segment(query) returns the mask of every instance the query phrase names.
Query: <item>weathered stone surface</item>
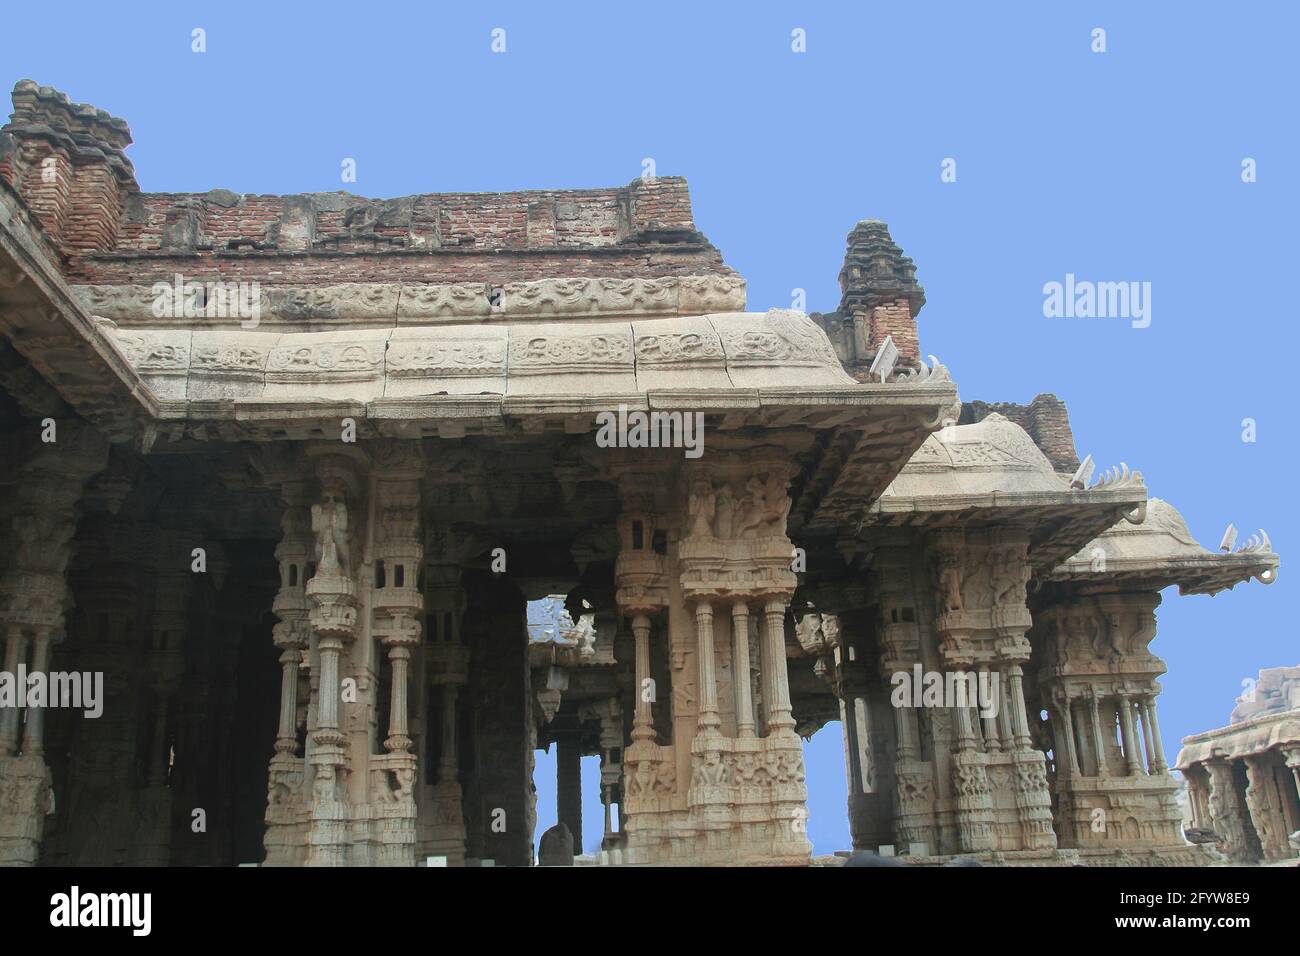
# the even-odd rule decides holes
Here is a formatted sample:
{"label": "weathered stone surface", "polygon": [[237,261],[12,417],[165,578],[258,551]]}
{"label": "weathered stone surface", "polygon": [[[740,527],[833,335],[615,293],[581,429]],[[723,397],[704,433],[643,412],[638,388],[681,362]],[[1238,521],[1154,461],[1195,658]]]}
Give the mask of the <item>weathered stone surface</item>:
{"label": "weathered stone surface", "polygon": [[[632,323],[438,325],[289,333],[122,328],[104,320],[99,327],[162,399],[228,399],[303,402],[321,399],[493,394],[544,399],[608,396],[634,398],[638,393],[716,391],[787,385],[796,377],[807,390],[850,384],[818,328],[798,313],[769,313],[654,320]],[[723,344],[725,336],[743,336],[739,328],[750,329],[762,346],[733,346],[733,359]],[[793,364],[788,377],[780,372],[783,360]]]}
{"label": "weathered stone surface", "polygon": [[1193,833],[1211,834],[1220,850],[1236,863],[1290,860],[1300,856],[1295,835],[1300,817],[1296,796],[1300,791],[1300,666],[1264,669],[1238,700],[1228,726],[1184,738],[1175,765],[1187,781],[1191,824],[1186,837],[1196,843],[1209,837],[1193,838]]}
{"label": "weathered stone surface", "polygon": [[1158,498],[1149,498],[1142,523],[1120,522],[1089,543],[1051,572],[1052,580],[1087,580],[1090,576],[1103,575],[1112,580],[1122,579],[1149,587],[1161,588],[1177,584],[1182,594],[1214,593],[1253,578],[1267,585],[1275,581],[1280,560],[1263,532],[1232,552],[1211,552],[1196,542],[1181,515],[1171,504]]}
{"label": "weathered stone surface", "polygon": [[[1211,554],[1125,464],[1091,480],[1091,458],[1080,469],[1062,404],[962,406],[946,367],[920,355],[915,321],[925,296],[883,222],[861,222],[849,236],[837,313],[745,312],[745,284],[696,230],[685,181],[661,176],[610,189],[366,198],[349,194],[140,194],[126,157],[126,124],[25,81],[0,140],[0,440],[0,627],[5,665],[106,674],[103,719],[36,704],[0,709],[0,864],[371,866],[531,864],[536,826],[534,751],[557,744],[559,825],[542,836],[541,863],[572,866],[582,827],[582,757],[599,756],[604,838],[577,863],[720,865],[809,864],[808,780],[800,736],[841,721],[853,849],[891,865],[1195,865],[1216,851],[1187,843],[1155,713],[1165,664],[1151,652],[1161,588],[1204,593],[1275,575],[1280,561],[1263,531],[1232,553]],[[1188,739],[1181,758],[1195,821],[1236,861],[1294,856],[1300,750],[1293,668],[1265,674],[1226,729]],[[577,624],[530,642],[527,601],[554,595]],[[936,666],[941,698],[894,699],[900,676],[921,683]],[[190,830],[185,808],[204,806],[223,829],[221,840]]]}
{"label": "weathered stone surface", "polygon": [[[579,277],[509,283],[497,291],[489,283],[351,283],[288,287],[271,282],[257,284],[258,324],[274,329],[312,331],[337,326],[388,326],[446,321],[698,315],[744,308],[744,280],[734,276],[681,277],[616,279]],[[86,284],[72,287],[85,308],[96,316],[113,320],[122,326],[155,329],[178,325],[224,329],[247,328],[248,316],[200,308],[196,314],[158,314],[159,292],[155,284]],[[196,226],[175,241],[193,246]],[[218,280],[184,273],[183,281],[207,283]],[[158,279],[164,291],[176,280],[169,272]]]}
{"label": "weathered stone surface", "polygon": [[574,853],[573,836],[566,825],[562,822],[554,825],[543,833],[539,843],[538,862],[540,866],[572,866],[574,862]]}

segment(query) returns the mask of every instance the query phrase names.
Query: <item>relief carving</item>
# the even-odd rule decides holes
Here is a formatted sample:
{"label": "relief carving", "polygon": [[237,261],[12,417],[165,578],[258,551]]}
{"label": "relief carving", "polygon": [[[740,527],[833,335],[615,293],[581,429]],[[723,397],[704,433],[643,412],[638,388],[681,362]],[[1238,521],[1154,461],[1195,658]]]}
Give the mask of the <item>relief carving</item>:
{"label": "relief carving", "polygon": [[525,330],[519,330],[512,338],[510,345],[510,369],[543,368],[547,366],[572,366],[579,370],[604,366],[621,368],[629,365],[631,354],[626,336],[602,334],[586,335],[527,335]]}
{"label": "relief carving", "polygon": [[838,365],[838,359],[824,333],[802,313],[789,310],[772,309],[765,314],[761,325],[754,323],[749,327],[727,329],[722,335],[729,362],[778,362],[784,365]]}

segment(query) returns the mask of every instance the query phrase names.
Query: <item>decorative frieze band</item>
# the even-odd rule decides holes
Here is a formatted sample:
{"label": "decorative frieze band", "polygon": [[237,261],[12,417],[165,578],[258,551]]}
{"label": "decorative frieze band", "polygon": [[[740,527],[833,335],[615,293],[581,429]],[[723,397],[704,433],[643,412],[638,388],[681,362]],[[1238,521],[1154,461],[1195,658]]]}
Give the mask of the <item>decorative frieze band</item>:
{"label": "decorative frieze band", "polygon": [[378,398],[429,395],[619,395],[660,389],[759,388],[768,386],[859,387],[843,369],[820,328],[802,313],[776,310],[766,313],[728,313],[705,316],[614,322],[439,325],[302,332],[121,328],[101,318],[98,327],[161,399],[301,400],[340,399],[367,401]]}
{"label": "decorative frieze band", "polygon": [[[744,310],[746,299],[745,280],[736,274],[650,278],[552,278],[494,286],[488,283],[440,284],[346,283],[313,287],[284,287],[268,283],[230,282],[168,275],[151,284],[73,286],[76,294],[90,314],[131,327],[249,328],[266,327],[281,329],[338,325],[359,326],[387,326],[444,321],[607,317],[683,316]],[[256,304],[255,325],[250,307],[250,296]],[[220,285],[218,296],[208,287]]]}

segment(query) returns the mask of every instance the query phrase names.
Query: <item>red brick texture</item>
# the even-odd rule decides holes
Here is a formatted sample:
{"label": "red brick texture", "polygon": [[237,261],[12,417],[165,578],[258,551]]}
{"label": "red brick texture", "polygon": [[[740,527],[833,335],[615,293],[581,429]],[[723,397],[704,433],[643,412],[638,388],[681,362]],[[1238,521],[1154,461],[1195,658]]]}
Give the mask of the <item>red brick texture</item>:
{"label": "red brick texture", "polygon": [[257,280],[274,284],[359,282],[502,283],[562,276],[644,278],[732,272],[694,225],[688,186],[682,177],[643,178],[617,188],[490,193],[435,193],[381,201],[339,192],[283,196],[235,194],[222,189],[201,193],[140,193],[124,150],[131,140],[126,123],[92,107],[72,103],[56,90],[23,80],[13,89],[14,115],[0,133],[0,173],[30,207],[50,239],[65,256],[64,271],[75,284],[153,283],[179,272],[198,280]]}
{"label": "red brick texture", "polygon": [[1066,405],[1062,400],[1051,394],[1039,394],[1027,405],[1012,403],[990,403],[979,401],[965,402],[962,407],[961,424],[975,423],[995,412],[1023,427],[1057,471],[1072,473],[1080,466]]}

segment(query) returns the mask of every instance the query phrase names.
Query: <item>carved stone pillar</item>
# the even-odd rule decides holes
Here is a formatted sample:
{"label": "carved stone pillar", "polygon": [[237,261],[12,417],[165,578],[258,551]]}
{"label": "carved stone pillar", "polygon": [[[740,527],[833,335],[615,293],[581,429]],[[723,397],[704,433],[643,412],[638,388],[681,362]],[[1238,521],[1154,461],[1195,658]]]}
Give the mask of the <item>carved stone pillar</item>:
{"label": "carved stone pillar", "polygon": [[[623,714],[618,697],[611,697],[599,706],[601,726],[600,740],[601,754],[601,795],[604,817],[602,849],[611,849],[621,840],[622,786]],[[618,810],[618,817],[615,816],[615,804]]]}
{"label": "carved stone pillar", "polygon": [[371,490],[375,525],[371,530],[369,604],[371,610],[370,631],[388,657],[389,673],[389,714],[383,754],[367,753],[368,795],[376,845],[376,863],[386,866],[414,866],[416,861],[417,823],[416,781],[419,767],[417,754],[413,752],[409,706],[411,653],[421,643],[425,608],[419,573],[425,562],[422,542],[420,477],[424,467],[415,445],[388,439],[375,444]]}
{"label": "carved stone pillar", "polygon": [[1269,753],[1245,756],[1244,761],[1247,771],[1248,785],[1244,793],[1247,810],[1261,845],[1265,860],[1285,859],[1294,855],[1288,845],[1285,818],[1275,796],[1273,782],[1273,760]]}
{"label": "carved stone pillar", "polygon": [[654,697],[652,693],[653,681],[650,675],[650,642],[651,624],[649,616],[643,613],[633,616],[632,627],[635,643],[635,711],[632,734],[633,741],[652,741],[655,737],[651,705]]}
{"label": "carved stone pillar", "polygon": [[[988,752],[997,753],[1002,751],[1003,745],[999,735],[998,714],[1002,710],[999,699],[999,706],[989,713],[981,713],[980,719],[985,743],[985,748]],[[988,667],[981,667],[979,674],[979,679],[984,686],[993,686],[990,680]],[[1002,690],[999,685],[999,695]]]}
{"label": "carved stone pillar", "polygon": [[411,745],[408,722],[408,673],[411,654],[409,645],[390,639],[385,642],[388,649],[391,673],[389,728],[388,735],[384,742],[385,749],[392,753],[409,753]]}
{"label": "carved stone pillar", "polygon": [[[621,841],[625,846],[627,862],[655,862],[670,837],[673,801],[678,789],[679,764],[683,763],[675,740],[660,746],[652,707],[669,688],[657,686],[652,667],[652,631],[655,621],[672,619],[679,609],[669,609],[670,588],[664,552],[672,547],[669,529],[663,527],[667,491],[664,474],[627,459],[615,463],[622,509],[617,521],[619,549],[615,564],[616,604],[620,615],[629,620],[633,637],[633,684],[631,691],[633,714],[630,744],[622,754],[620,791],[625,824]],[[685,685],[682,655],[670,651],[674,695],[684,700]],[[656,538],[662,539],[664,548],[656,548]],[[687,787],[686,781],[680,781],[683,794]]]}
{"label": "carved stone pillar", "polygon": [[956,733],[956,743],[958,751],[973,751],[975,747],[974,730],[969,706],[952,706],[952,711]]}
{"label": "carved stone pillar", "polygon": [[1210,813],[1214,830],[1222,837],[1225,852],[1234,862],[1252,862],[1253,856],[1248,841],[1243,807],[1234,776],[1232,765],[1227,759],[1217,758],[1207,761],[1205,765],[1209,775],[1209,795]]}
{"label": "carved stone pillar", "polygon": [[[44,754],[44,742],[43,735],[45,706],[29,704],[26,710],[21,750],[24,755],[37,756]],[[32,647],[32,661],[28,670],[29,674],[48,674],[51,648],[51,634],[49,628],[38,626],[34,631]]]}
{"label": "carved stone pillar", "polygon": [[[885,688],[893,686],[894,674],[911,674],[924,655],[918,612],[918,569],[921,560],[913,538],[892,531],[893,539],[885,538],[875,550],[871,566],[870,593],[863,601],[876,609],[863,623],[874,628],[879,641],[878,675]],[[891,796],[894,838],[901,847],[920,842],[928,853],[941,853],[935,809],[938,771],[933,760],[922,759],[923,749],[921,738],[919,701],[907,700],[893,709],[896,754],[894,764],[894,791]],[[851,667],[846,645],[840,666]],[[846,627],[841,628],[842,639],[848,641],[853,633]]]}
{"label": "carved stone pillar", "polygon": [[752,739],[755,735],[755,725],[750,676],[749,609],[746,601],[736,600],[732,606],[733,683],[738,737]]}
{"label": "carved stone pillar", "polygon": [[1117,695],[1116,703],[1120,724],[1124,750],[1125,762],[1128,776],[1137,776],[1142,772],[1141,761],[1138,751],[1137,742],[1133,720],[1133,707],[1127,695]]}
{"label": "carved stone pillar", "polygon": [[956,816],[961,851],[966,852],[978,852],[994,849],[994,836],[991,825],[992,803],[991,792],[984,763],[984,755],[972,750],[957,750],[952,756],[953,786],[956,804]]}
{"label": "carved stone pillar", "polygon": [[[674,729],[678,779],[674,791],[687,797],[684,815],[667,804],[658,859],[697,863],[805,860],[810,850],[806,835],[806,793],[801,748],[791,711],[785,640],[785,610],[798,582],[791,568],[791,543],[786,534],[790,462],[778,450],[764,448],[745,455],[724,452],[688,466],[674,489],[684,493],[674,513],[680,521],[679,539],[669,534],[667,556],[676,559],[682,607],[669,606],[670,653],[673,667]],[[740,735],[744,714],[737,713],[735,736],[723,736],[719,710],[712,605],[734,608],[738,602],[761,604],[765,612],[759,651],[765,736]],[[697,638],[693,648],[683,640],[682,610],[694,610]],[[748,636],[733,628],[733,654]],[[748,675],[737,674],[731,685],[736,688]]]}
{"label": "carved stone pillar", "polygon": [[1057,837],[1052,825],[1051,794],[1048,786],[1045,752],[1035,748],[1029,726],[1023,669],[1032,652],[1025,634],[1033,623],[1026,605],[1027,588],[1031,575],[1027,540],[1022,533],[1009,531],[990,534],[988,556],[992,566],[993,600],[990,615],[995,637],[993,648],[1001,661],[1002,683],[1006,684],[1005,706],[1009,707],[1010,739],[1014,777],[1014,800],[1020,827],[1019,848],[1032,851],[1053,850],[1057,847]]}
{"label": "carved stone pillar", "polygon": [[557,741],[557,813],[559,822],[567,826],[572,836],[575,856],[582,854],[582,826],[581,743],[579,735],[561,737]]}
{"label": "carved stone pillar", "polygon": [[313,738],[319,751],[325,748],[337,747],[344,739],[339,727],[340,673],[340,656],[345,647],[345,638],[350,638],[352,634],[330,629],[331,625],[323,621],[314,624],[318,638],[318,652],[320,659],[320,702],[317,719],[317,725]]}
{"label": "carved stone pillar", "polygon": [[281,678],[280,708],[277,729],[277,736],[274,748],[276,753],[293,755],[297,748],[296,726],[297,714],[297,691],[299,680],[299,670],[301,663],[301,650],[293,647],[287,647],[280,653]]}
{"label": "carved stone pillar", "polygon": [[[25,666],[27,649],[29,639],[22,626],[16,623],[8,625],[4,663],[4,669],[7,674],[18,675],[20,667]],[[18,751],[20,708],[16,706],[0,708],[0,756],[11,756]]]}
{"label": "carved stone pillar", "polygon": [[1011,724],[1015,749],[1025,751],[1031,749],[1031,740],[1027,724],[1026,705],[1023,688],[1023,673],[1019,664],[1012,664],[1007,670],[1006,675],[1008,682]]}
{"label": "carved stone pillar", "polygon": [[765,704],[768,735],[795,736],[790,700],[787,661],[785,651],[785,633],[784,626],[786,602],[781,600],[771,600],[765,606],[765,626],[764,637],[766,652],[765,668],[770,671],[770,678],[766,685],[770,695]]}
{"label": "carved stone pillar", "polygon": [[1103,745],[1102,726],[1100,718],[1099,700],[1097,694],[1091,688],[1087,699],[1092,735],[1093,755],[1098,777],[1109,777],[1109,770]]}
{"label": "carved stone pillar", "polygon": [[448,683],[443,685],[441,704],[442,714],[442,735],[438,773],[439,781],[455,781],[458,772],[457,739],[458,724],[457,715],[458,684]]}
{"label": "carved stone pillar", "polygon": [[468,680],[469,650],[458,642],[440,641],[425,646],[433,691],[438,695],[441,733],[437,769],[437,783],[423,791],[418,823],[419,843],[417,856],[445,855],[449,865],[462,865],[466,854],[466,829],[464,815],[464,795],[460,779],[459,744],[460,727],[459,712],[460,687]]}
{"label": "carved stone pillar", "polygon": [[1055,739],[1055,751],[1059,762],[1061,750],[1065,750],[1067,759],[1066,764],[1071,778],[1080,774],[1080,767],[1076,750],[1073,716],[1072,712],[1073,702],[1063,690],[1055,699],[1055,727],[1058,732]]}
{"label": "carved stone pillar", "polygon": [[[421,692],[416,694],[415,705],[430,723],[436,708],[438,741],[435,782],[430,784],[427,772],[418,793],[417,835],[418,839],[416,857],[444,856],[449,866],[462,865],[467,854],[466,793],[462,785],[460,764],[462,689],[468,682],[471,659],[468,636],[464,631],[468,597],[463,582],[465,564],[484,544],[482,539],[470,533],[454,530],[442,518],[425,524],[424,609],[428,623],[422,650],[424,673],[415,675]],[[423,725],[423,759],[433,759],[435,729],[429,722]],[[425,483],[425,510],[445,497],[445,489],[436,484]]]}
{"label": "carved stone pillar", "polygon": [[1144,700],[1145,714],[1149,717],[1154,751],[1153,769],[1158,772],[1167,772],[1168,768],[1160,732],[1155,695],[1148,695]]}
{"label": "carved stone pillar", "polygon": [[[42,442],[40,426],[28,422],[24,446],[6,450],[18,462],[9,540],[13,549],[8,566],[0,580],[0,632],[6,635],[5,665],[28,663],[27,671],[48,673],[51,641],[64,633],[68,587],[65,578],[83,490],[88,479],[103,468],[108,458],[107,440],[88,427],[70,419],[56,423],[55,441]],[[18,740],[18,708],[0,708],[0,866],[36,864],[47,814],[51,806],[51,774],[44,757],[43,715],[40,707],[29,706],[20,744]],[[27,636],[32,639],[31,660],[26,662]]]}
{"label": "carved stone pillar", "polygon": [[721,725],[718,709],[716,667],[713,627],[713,612],[711,604],[705,600],[697,600],[695,607],[695,618],[697,634],[697,656],[699,672],[699,713],[696,732],[706,736],[717,734]]}
{"label": "carved stone pillar", "polygon": [[317,474],[321,487],[321,502],[312,506],[312,529],[315,536],[316,573],[306,584],[306,594],[311,604],[309,620],[316,642],[319,673],[315,727],[312,733],[312,805],[307,864],[313,866],[339,866],[347,863],[351,814],[347,789],[350,762],[339,720],[341,657],[356,636],[358,589],[356,584],[348,501],[358,493],[351,459],[325,455],[317,460]]}
{"label": "carved stone pillar", "polygon": [[1140,722],[1142,745],[1142,751],[1145,757],[1145,766],[1147,774],[1156,773],[1155,762],[1154,745],[1151,730],[1150,715],[1151,711],[1146,697],[1141,697],[1130,705],[1134,708],[1134,718]]}
{"label": "carved stone pillar", "polygon": [[1287,768],[1291,769],[1294,779],[1298,796],[1300,796],[1300,748],[1288,749],[1283,751]]}
{"label": "carved stone pillar", "polygon": [[[268,768],[268,798],[264,841],[267,866],[303,865],[307,851],[307,817],[311,793],[304,794],[305,756],[299,754],[299,687],[303,684],[302,661],[312,639],[306,584],[314,547],[304,478],[291,470],[277,477],[281,478],[280,495],[284,508],[281,519],[282,537],[276,548],[280,586],[272,602],[272,612],[278,619],[272,631],[273,643],[280,649],[281,679],[279,717],[274,752]],[[308,697],[300,703],[309,704],[311,684],[307,683]],[[309,675],[314,682],[320,678],[318,670]]]}

